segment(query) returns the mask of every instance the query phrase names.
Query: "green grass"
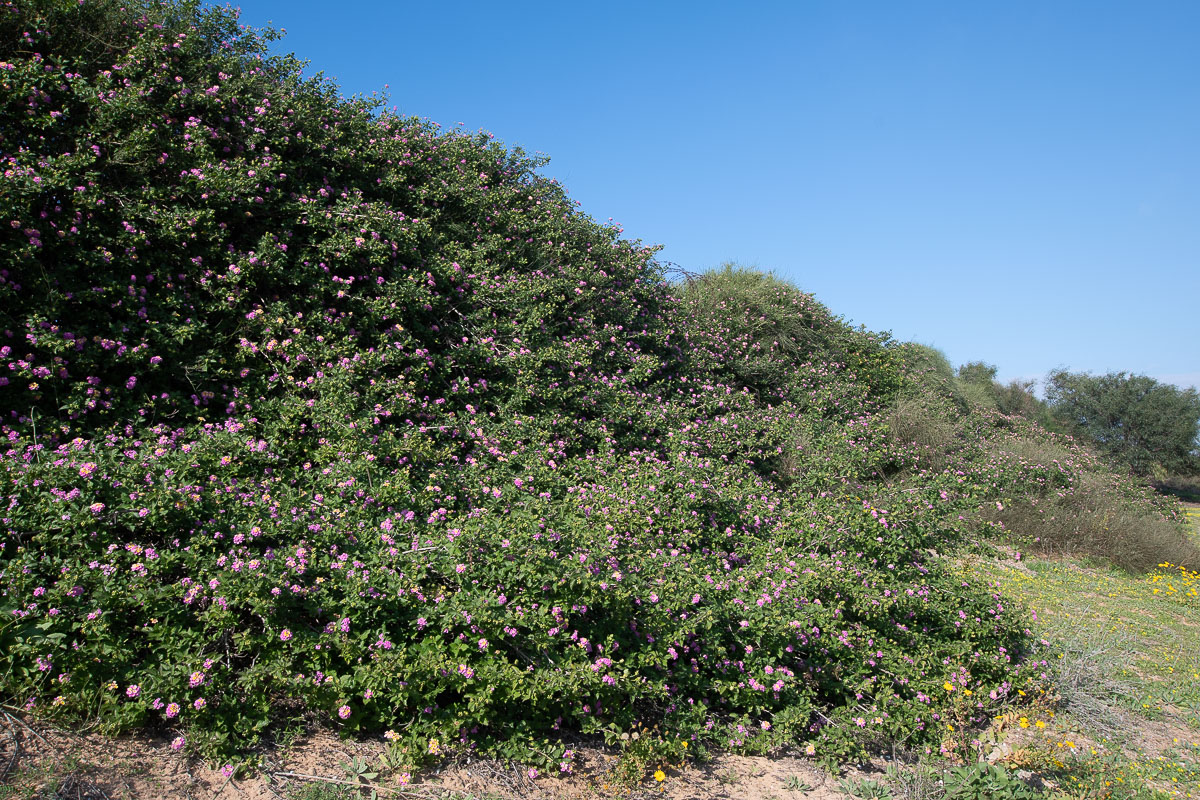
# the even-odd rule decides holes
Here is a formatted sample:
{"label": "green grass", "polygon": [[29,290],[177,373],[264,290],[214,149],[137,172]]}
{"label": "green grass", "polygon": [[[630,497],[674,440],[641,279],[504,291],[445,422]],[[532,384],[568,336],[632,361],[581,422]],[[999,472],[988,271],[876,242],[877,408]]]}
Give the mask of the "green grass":
{"label": "green grass", "polygon": [[1057,678],[1054,694],[1033,698],[1030,709],[1014,722],[1014,760],[1046,776],[1065,797],[1129,798],[1200,797],[1200,651],[1200,574],[1165,565],[1143,577],[1068,561],[999,562],[981,560],[965,568],[970,574],[996,581],[1005,596],[1028,607],[1032,630],[1048,643],[1048,661]]}
{"label": "green grass", "polygon": [[[15,759],[0,786],[0,800],[39,800],[43,798],[73,797],[72,789],[76,788],[74,779],[83,773],[83,766],[75,756],[71,755],[59,761],[47,760],[31,763],[22,763],[22,758]],[[0,762],[0,770],[5,765]]]}

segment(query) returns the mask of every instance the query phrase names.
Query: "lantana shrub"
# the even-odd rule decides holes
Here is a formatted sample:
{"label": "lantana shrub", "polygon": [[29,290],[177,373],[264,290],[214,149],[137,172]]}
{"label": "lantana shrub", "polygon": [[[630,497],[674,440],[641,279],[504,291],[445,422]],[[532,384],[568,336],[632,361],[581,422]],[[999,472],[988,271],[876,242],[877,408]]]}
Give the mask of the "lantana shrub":
{"label": "lantana shrub", "polygon": [[[954,754],[969,730],[1043,672],[1025,653],[1022,617],[989,587],[966,584],[936,552],[963,534],[980,502],[1001,489],[948,466],[898,490],[888,476],[921,474],[917,449],[889,437],[885,412],[906,385],[903,358],[887,337],[851,329],[793,286],[741,274],[757,300],[721,299],[721,280],[682,289],[665,282],[651,249],[591,220],[519,150],[339,97],[331,82],[302,76],[299,61],[268,54],[273,34],[239,27],[234,12],[190,3],[7,0],[0,9],[0,155],[6,172],[0,214],[0,692],[33,713],[169,730],[175,743],[212,756],[249,750],[273,723],[302,713],[350,733],[383,734],[411,761],[467,749],[570,771],[569,741],[653,729],[664,754],[715,747],[757,753],[805,743],[821,758],[844,759],[892,742]],[[775,325],[793,315],[813,333],[775,347],[762,336],[763,303]]]}

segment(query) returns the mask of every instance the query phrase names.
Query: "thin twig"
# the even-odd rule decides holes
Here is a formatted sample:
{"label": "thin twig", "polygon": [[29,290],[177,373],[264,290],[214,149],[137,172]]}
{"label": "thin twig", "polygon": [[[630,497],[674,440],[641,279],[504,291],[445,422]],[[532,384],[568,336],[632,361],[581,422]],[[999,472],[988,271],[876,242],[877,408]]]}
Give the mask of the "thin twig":
{"label": "thin twig", "polygon": [[225,781],[221,787],[221,788],[216,791],[213,796],[214,799],[223,793],[232,780],[233,776],[231,772],[231,774],[227,776]]}
{"label": "thin twig", "polygon": [[272,795],[280,800],[285,800],[282,795],[278,793],[270,780],[266,784],[267,789],[271,792]]}
{"label": "thin twig", "polygon": [[[5,710],[6,711],[0,711],[10,721],[22,727],[30,733],[45,745],[51,747],[50,743],[23,721],[13,716]],[[12,708],[7,706],[6,706],[6,708]]]}
{"label": "thin twig", "polygon": [[20,743],[16,736],[11,729],[7,729],[6,732],[12,740],[14,751],[8,763],[2,772],[0,772],[0,784],[2,784],[14,765],[20,753],[21,748]]}
{"label": "thin twig", "polygon": [[427,792],[426,787],[412,786],[399,789],[377,785],[301,773],[289,772],[277,772],[270,775],[275,778],[287,778],[370,789],[376,791],[397,794],[423,794]]}
{"label": "thin twig", "polygon": [[[333,784],[362,787],[365,785],[359,782],[308,774],[291,772],[274,772],[271,777],[281,777]],[[398,791],[384,787],[377,787],[386,791]]]}

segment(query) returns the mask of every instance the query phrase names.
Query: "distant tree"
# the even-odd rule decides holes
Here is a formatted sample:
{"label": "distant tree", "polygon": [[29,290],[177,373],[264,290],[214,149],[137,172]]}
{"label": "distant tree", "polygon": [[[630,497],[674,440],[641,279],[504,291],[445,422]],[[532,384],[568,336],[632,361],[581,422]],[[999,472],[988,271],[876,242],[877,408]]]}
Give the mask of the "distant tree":
{"label": "distant tree", "polygon": [[957,371],[956,383],[961,393],[970,405],[980,408],[997,408],[997,391],[998,385],[995,380],[997,371],[996,367],[981,361],[975,361],[960,365]]}
{"label": "distant tree", "polygon": [[1007,384],[993,383],[998,411],[1007,415],[1018,415],[1035,420],[1049,427],[1051,420],[1045,404],[1034,395],[1035,380],[1018,380],[1014,379]]}
{"label": "distant tree", "polygon": [[1147,475],[1159,471],[1178,473],[1194,473],[1198,467],[1197,447],[1200,436],[1200,397],[1194,389],[1182,390],[1146,376],[1112,373],[1100,376],[1057,370],[1047,376],[1046,398],[1056,417],[1093,441],[1103,450],[1138,474]]}
{"label": "distant tree", "polygon": [[962,364],[958,369],[958,376],[960,380],[969,383],[978,383],[990,386],[996,377],[997,371],[997,367],[980,361]]}

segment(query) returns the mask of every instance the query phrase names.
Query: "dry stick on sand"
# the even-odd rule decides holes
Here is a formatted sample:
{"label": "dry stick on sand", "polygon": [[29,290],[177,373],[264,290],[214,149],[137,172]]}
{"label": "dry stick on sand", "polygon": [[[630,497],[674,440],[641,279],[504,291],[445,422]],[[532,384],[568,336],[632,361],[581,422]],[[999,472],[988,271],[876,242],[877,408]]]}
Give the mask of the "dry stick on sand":
{"label": "dry stick on sand", "polygon": [[384,792],[401,795],[412,794],[435,796],[439,795],[428,795],[428,791],[423,787],[408,787],[401,789],[321,776],[292,772],[275,772],[270,775],[274,778],[287,778],[297,780],[350,786],[360,788],[368,788],[374,791]]}
{"label": "dry stick on sand", "polygon": [[23,721],[4,710],[0,709],[0,713],[2,713],[7,720],[25,729],[40,741],[47,747],[51,747],[50,743]]}
{"label": "dry stick on sand", "polygon": [[213,795],[213,800],[222,794],[227,787],[233,779],[233,775],[229,774],[226,778],[225,782],[222,785]]}
{"label": "dry stick on sand", "polygon": [[13,753],[4,769],[0,774],[0,785],[4,782],[15,763],[21,751],[20,743],[10,727],[6,727],[5,731],[8,735],[12,742],[13,748]]}
{"label": "dry stick on sand", "polygon": [[54,796],[57,798],[61,797],[64,800],[68,800],[68,793],[74,788],[76,800],[84,800],[86,790],[88,799],[95,796],[91,792],[98,792],[100,796],[106,800],[110,800],[109,796],[105,793],[103,789],[93,784],[80,782],[74,775],[68,775],[67,777],[58,788]]}

